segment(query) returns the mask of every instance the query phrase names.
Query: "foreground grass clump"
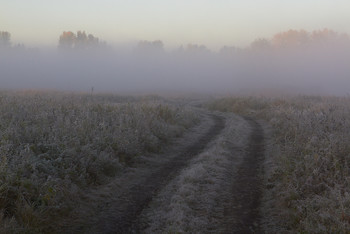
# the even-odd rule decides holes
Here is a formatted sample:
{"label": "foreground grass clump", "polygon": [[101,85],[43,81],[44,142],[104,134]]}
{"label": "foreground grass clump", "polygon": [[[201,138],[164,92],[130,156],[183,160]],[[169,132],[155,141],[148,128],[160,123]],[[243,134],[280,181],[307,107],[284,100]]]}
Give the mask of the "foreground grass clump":
{"label": "foreground grass clump", "polygon": [[138,156],[145,153],[158,152],[171,138],[181,135],[184,130],[195,124],[196,118],[194,114],[186,109],[167,104],[160,98],[152,97],[129,98],[110,95],[102,95],[96,96],[59,93],[27,92],[0,92],[0,233],[28,231],[41,232],[43,227],[50,222],[52,218],[66,215],[73,210],[74,204],[79,198],[79,194],[93,186],[105,184],[117,175],[122,174],[124,168],[133,165]]}
{"label": "foreground grass clump", "polygon": [[301,97],[286,98],[230,98],[217,100],[209,104],[210,109],[234,112],[245,115],[251,115],[257,118],[264,119],[272,128],[272,139],[267,151],[266,174],[266,189],[263,202],[264,224],[267,233],[275,232],[328,233],[345,233],[350,231],[350,143],[350,98],[324,97]]}

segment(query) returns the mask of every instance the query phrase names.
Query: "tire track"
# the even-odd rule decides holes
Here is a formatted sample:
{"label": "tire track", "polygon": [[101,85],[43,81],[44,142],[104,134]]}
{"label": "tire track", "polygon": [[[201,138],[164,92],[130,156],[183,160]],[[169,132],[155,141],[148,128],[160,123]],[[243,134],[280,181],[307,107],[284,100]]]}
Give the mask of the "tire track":
{"label": "tire track", "polygon": [[244,159],[237,169],[237,173],[233,179],[233,183],[231,193],[232,195],[230,207],[227,211],[225,223],[226,229],[225,233],[262,233],[260,226],[260,202],[262,190],[262,180],[260,176],[264,157],[264,132],[261,126],[254,120],[248,117],[244,117],[251,127],[251,132]]}
{"label": "tire track", "polygon": [[103,211],[98,223],[91,231],[94,233],[138,233],[144,226],[144,224],[140,223],[139,216],[144,208],[146,208],[153,198],[160,190],[164,186],[183,168],[188,164],[189,160],[202,151],[210,141],[211,141],[222,131],[225,126],[225,121],[224,117],[211,114],[211,116],[213,123],[212,127],[193,144],[178,153],[178,156],[166,163],[160,168],[149,175],[140,183],[132,187],[128,191],[121,195],[119,200],[121,201],[104,211]]}

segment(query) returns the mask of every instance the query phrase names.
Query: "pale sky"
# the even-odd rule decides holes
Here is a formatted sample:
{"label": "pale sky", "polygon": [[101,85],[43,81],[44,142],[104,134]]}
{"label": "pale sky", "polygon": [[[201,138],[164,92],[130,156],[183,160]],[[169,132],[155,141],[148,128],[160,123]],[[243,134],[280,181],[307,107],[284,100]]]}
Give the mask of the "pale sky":
{"label": "pale sky", "polygon": [[270,37],[275,33],[292,29],[302,29],[311,30],[327,28],[346,33],[350,33],[350,0],[344,0],[215,0],[102,0],[0,0],[0,31],[9,31],[12,35],[12,42],[17,43],[22,43],[29,46],[36,46],[40,45],[51,46],[57,45],[59,35],[64,31],[72,31],[83,30],[96,36],[106,41],[110,44],[133,42],[140,40],[162,40],[167,47],[171,47],[191,43],[205,44],[212,49],[217,49],[225,45],[239,46],[244,47],[258,37]]}

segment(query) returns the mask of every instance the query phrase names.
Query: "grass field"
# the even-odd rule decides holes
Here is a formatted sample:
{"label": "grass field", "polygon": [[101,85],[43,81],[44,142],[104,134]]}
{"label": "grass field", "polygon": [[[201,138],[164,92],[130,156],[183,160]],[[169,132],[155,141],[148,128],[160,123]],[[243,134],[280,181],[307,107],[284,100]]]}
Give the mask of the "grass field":
{"label": "grass field", "polygon": [[9,232],[35,232],[48,231],[44,228],[55,219],[69,214],[80,197],[87,189],[107,183],[117,176],[122,175],[125,168],[132,167],[139,156],[159,152],[172,138],[180,136],[187,129],[196,124],[197,118],[194,113],[179,105],[169,104],[163,99],[155,96],[137,97],[127,97],[112,95],[97,95],[51,92],[39,92],[33,91],[11,92],[1,91],[0,96],[0,228],[0,233]]}
{"label": "grass field", "polygon": [[267,132],[270,132],[270,138],[267,145],[267,159],[265,165],[265,192],[263,200],[262,212],[264,218],[263,223],[266,233],[296,232],[305,233],[347,233],[350,229],[350,120],[350,98],[310,96],[298,96],[300,97],[277,98],[235,97],[216,100],[207,105],[213,110],[227,111],[249,116],[264,120],[267,125]]}
{"label": "grass field", "polygon": [[[51,225],[61,218],[70,216],[84,193],[101,188],[117,178],[122,178],[126,171],[138,171],[138,159],[153,154],[161,155],[163,148],[171,144],[173,139],[179,137],[198,123],[200,118],[198,108],[185,105],[184,99],[171,100],[156,96],[140,96],[136,97],[101,94],[87,94],[35,91],[0,91],[0,233],[26,233],[55,232]],[[350,229],[350,97],[293,96],[284,98],[238,97],[215,99],[202,106],[211,110],[235,113],[239,115],[252,117],[261,123],[265,130],[266,159],[264,165],[264,188],[261,208],[262,228],[266,233],[347,233]],[[218,202],[214,187],[227,183],[224,176],[228,167],[229,149],[238,144],[239,139],[248,134],[249,128],[245,126],[243,117],[226,117],[226,129],[207,151],[201,154],[166,187],[176,188],[173,194],[162,191],[161,195],[171,197],[182,191],[190,192],[192,200],[205,201],[199,205],[202,209],[209,198]],[[182,210],[187,198],[181,196],[167,204],[176,209],[169,211],[166,204],[162,206],[165,210],[148,218],[158,220],[160,214],[169,214],[162,217],[171,220],[180,214],[189,219],[183,225],[190,225],[189,230],[196,230],[195,216],[192,210]],[[154,221],[149,231],[155,230],[169,221],[163,219],[164,223]],[[155,204],[165,202],[156,198]],[[192,102],[193,105],[199,106],[202,102]],[[161,230],[172,230],[170,226]],[[217,179],[218,183],[210,184]],[[199,184],[203,190],[198,190]]]}

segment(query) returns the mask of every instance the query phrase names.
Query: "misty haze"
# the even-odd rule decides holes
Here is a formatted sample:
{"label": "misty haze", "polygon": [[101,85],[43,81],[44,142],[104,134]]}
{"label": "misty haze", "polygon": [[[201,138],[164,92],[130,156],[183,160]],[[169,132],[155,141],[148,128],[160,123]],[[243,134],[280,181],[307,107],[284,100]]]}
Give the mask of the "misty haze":
{"label": "misty haze", "polygon": [[288,92],[296,94],[313,94],[344,95],[348,94],[350,68],[348,64],[350,53],[350,40],[347,34],[339,33],[326,29],[309,32],[302,30],[291,30],[277,34],[269,39],[255,39],[248,48],[240,48],[232,46],[225,46],[219,51],[211,51],[203,45],[190,44],[168,51],[164,49],[163,41],[141,41],[133,47],[127,48],[113,48],[92,35],[87,36],[85,32],[64,32],[58,39],[58,47],[53,49],[28,48],[18,45],[10,46],[10,41],[6,43],[6,32],[2,32],[1,63],[0,62],[2,89],[50,89],[76,91],[87,91],[92,87],[101,92],[170,92],[191,92],[213,94],[230,94],[248,92],[259,92],[269,90],[276,92]]}
{"label": "misty haze", "polygon": [[0,16],[0,233],[350,233],[350,35],[349,3],[344,0],[335,3],[328,0],[317,3],[267,0],[263,2],[241,1],[207,2],[194,0],[134,2],[106,1],[43,2],[36,0],[30,2],[10,1],[1,3]]}

